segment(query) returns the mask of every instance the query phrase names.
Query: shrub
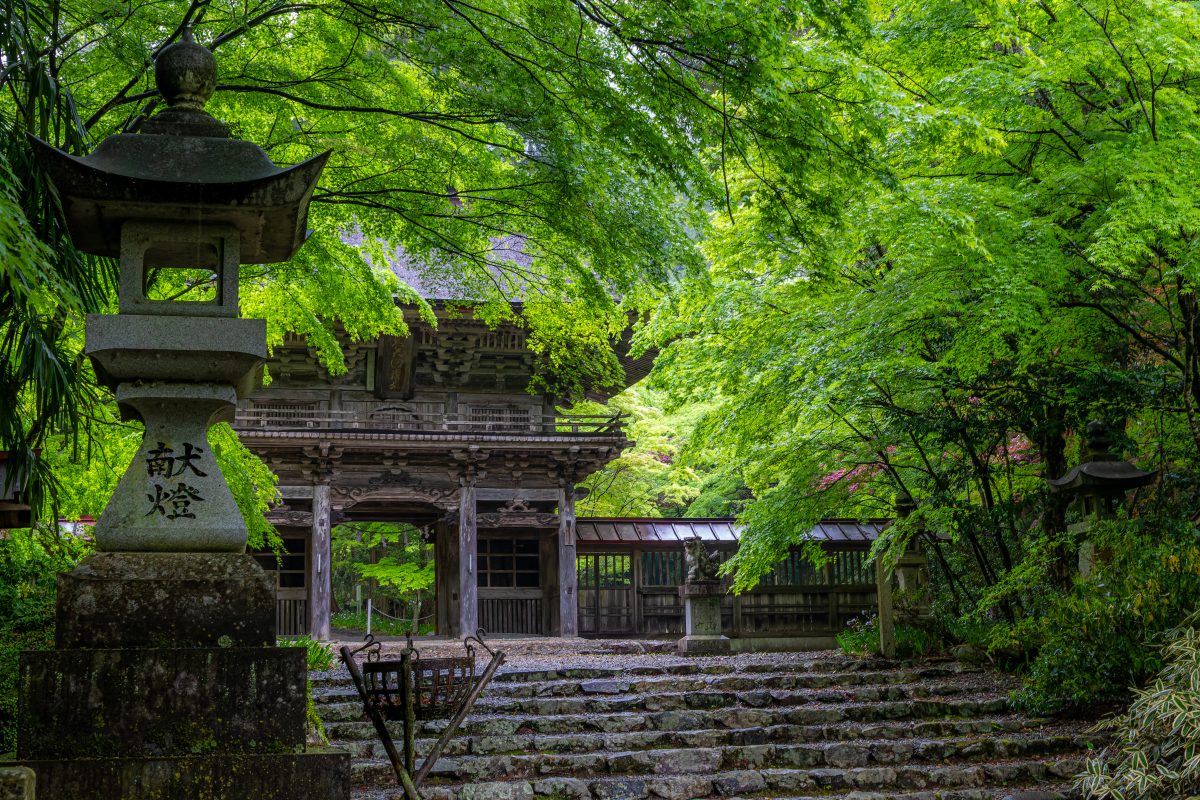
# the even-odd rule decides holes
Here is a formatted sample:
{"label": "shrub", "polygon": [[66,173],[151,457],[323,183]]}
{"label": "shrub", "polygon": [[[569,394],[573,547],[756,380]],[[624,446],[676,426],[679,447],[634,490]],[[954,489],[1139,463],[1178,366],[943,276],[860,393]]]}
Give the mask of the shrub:
{"label": "shrub", "polygon": [[[1131,687],[1142,683],[1163,667],[1160,646],[1163,634],[1191,613],[1200,601],[1200,540],[1195,529],[1185,521],[1154,521],[1138,519],[1099,523],[1089,534],[1099,551],[1106,554],[1090,578],[1077,580],[1071,590],[1051,603],[1043,615],[1023,621],[1009,631],[1009,641],[1022,643],[1033,655],[1026,686],[1014,698],[1024,709],[1043,714],[1121,701]],[[1005,637],[997,637],[997,648]]]}
{"label": "shrub", "polygon": [[[852,655],[871,655],[879,652],[879,628],[877,615],[871,615],[865,618],[860,617],[850,621],[845,630],[835,636],[840,648],[846,653]],[[900,658],[910,658],[926,656],[944,649],[944,643],[938,635],[922,628],[911,625],[897,625],[895,630],[896,642],[896,655]]]}
{"label": "shrub", "polygon": [[10,530],[0,542],[0,754],[15,749],[15,715],[19,656],[22,651],[47,649],[53,646],[57,573],[72,569],[90,550],[90,541],[82,537],[69,536],[55,528],[46,530]]}
{"label": "shrub", "polygon": [[[402,620],[392,618],[376,612],[371,615],[371,633],[378,635],[403,636],[408,635],[411,629],[411,620],[406,619]],[[365,632],[367,615],[365,611],[343,611],[333,615],[332,620],[333,627],[350,631]],[[425,635],[433,633],[434,627],[431,623],[420,623],[418,635]]]}
{"label": "shrub", "polygon": [[1196,787],[1200,785],[1200,633],[1196,629],[1194,616],[1186,625],[1172,634],[1162,654],[1166,664],[1147,689],[1134,692],[1134,701],[1127,711],[1104,726],[1114,732],[1115,742],[1097,758],[1091,760],[1076,787],[1089,798],[1138,798],[1142,800],[1175,800],[1196,795]]}
{"label": "shrub", "polygon": [[278,642],[279,646],[290,647],[300,647],[306,649],[307,661],[307,670],[312,671],[327,671],[333,668],[334,656],[332,646],[315,640],[308,636],[299,636],[295,637],[279,637]]}

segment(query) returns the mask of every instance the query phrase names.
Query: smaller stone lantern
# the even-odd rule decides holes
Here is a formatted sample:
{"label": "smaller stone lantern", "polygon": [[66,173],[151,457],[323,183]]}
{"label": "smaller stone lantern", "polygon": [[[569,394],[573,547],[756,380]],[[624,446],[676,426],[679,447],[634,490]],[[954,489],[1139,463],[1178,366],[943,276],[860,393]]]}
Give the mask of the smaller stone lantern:
{"label": "smaller stone lantern", "polygon": [[[932,613],[932,593],[927,559],[918,533],[910,539],[904,552],[890,572],[886,567],[882,555],[875,557],[876,588],[880,637],[879,650],[888,659],[896,656],[896,622],[919,627],[927,625]],[[907,491],[901,491],[896,496],[894,504],[898,518],[906,518],[916,511],[916,503]]]}
{"label": "smaller stone lantern", "polygon": [[[1103,421],[1095,420],[1088,423],[1086,430],[1084,460],[1060,479],[1047,479],[1052,491],[1070,496],[1078,506],[1081,519],[1069,526],[1069,530],[1085,535],[1098,520],[1114,518],[1129,491],[1153,483],[1158,472],[1138,470],[1131,462],[1117,458],[1111,451],[1112,443],[1107,426]],[[1084,540],[1081,544],[1078,559],[1078,567],[1081,577],[1088,578],[1094,569],[1097,558],[1094,542]]]}

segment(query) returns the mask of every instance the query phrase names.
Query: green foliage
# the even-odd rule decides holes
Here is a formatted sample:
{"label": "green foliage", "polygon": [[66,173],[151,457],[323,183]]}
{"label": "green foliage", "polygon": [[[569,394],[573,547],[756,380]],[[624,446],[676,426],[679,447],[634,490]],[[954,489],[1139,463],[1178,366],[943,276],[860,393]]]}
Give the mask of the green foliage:
{"label": "green foliage", "polygon": [[1115,741],[1100,756],[1089,760],[1086,772],[1077,783],[1077,788],[1090,798],[1137,798],[1141,800],[1172,800],[1195,797],[1196,786],[1200,784],[1200,761],[1195,757],[1200,740],[1200,638],[1194,615],[1180,627],[1170,632],[1161,655],[1164,666],[1146,688],[1135,692],[1133,701],[1126,712],[1108,721],[1103,727],[1113,733]]}
{"label": "green foliage", "polygon": [[314,739],[321,745],[329,745],[329,740],[324,730],[323,723],[316,708],[315,701],[312,694],[311,679],[306,677],[306,725],[309,738]]}
{"label": "green foliage", "polygon": [[[620,374],[608,346],[629,318],[626,311],[665,284],[702,267],[692,238],[707,228],[705,209],[720,203],[729,187],[713,166],[748,162],[762,140],[779,144],[755,157],[775,161],[822,134],[825,87],[797,85],[793,76],[801,60],[828,61],[828,55],[794,47],[797,29],[851,41],[862,34],[865,5],[806,2],[745,13],[734,4],[621,2],[604,5],[518,0],[282,4],[269,0],[179,0],[137,7],[96,0],[68,4],[17,0],[0,11],[0,235],[0,343],[0,447],[37,472],[31,488],[39,511],[48,512],[57,488],[51,470],[31,455],[64,433],[90,453],[88,421],[104,398],[82,356],[82,315],[113,308],[114,263],[76,252],[67,237],[47,179],[33,157],[28,134],[81,156],[111,133],[136,133],[161,104],[151,81],[153,57],[189,27],[219,58],[218,91],[207,108],[231,124],[235,136],[259,143],[280,164],[333,151],[313,200],[308,244],[286,264],[246,266],[242,271],[241,312],[266,319],[269,344],[278,345],[289,332],[303,335],[333,376],[346,369],[338,337],[353,341],[407,330],[394,299],[431,311],[388,267],[400,249],[412,284],[462,297],[485,320],[519,316],[539,357],[535,386],[572,399],[586,388],[613,384]],[[148,291],[166,293],[188,289],[162,273]],[[795,130],[792,119],[803,119],[816,133]]]}
{"label": "green foliage", "polygon": [[1036,655],[1031,666],[1028,684],[1016,697],[1023,706],[1038,711],[1056,711],[1123,699],[1131,686],[1139,686],[1164,665],[1158,645],[1163,635],[1200,606],[1200,534],[1188,521],[1138,520],[1099,524],[1090,537],[1104,556],[1093,576],[1077,581],[1069,592],[1052,600],[1043,616],[1030,617],[1012,628],[1010,643],[997,638],[993,645],[1017,643]]}
{"label": "green foliage", "polygon": [[333,622],[336,626],[365,631],[365,612],[362,607],[349,610],[360,595],[364,605],[368,597],[372,599],[377,612],[372,621],[372,631],[399,635],[414,627],[419,630],[429,628],[423,622],[430,618],[435,574],[431,547],[423,541],[420,531],[411,526],[380,523],[349,523],[334,527],[332,535],[332,559],[334,574],[334,592],[343,611]]}
{"label": "green foliage", "polygon": [[11,530],[0,538],[0,754],[15,749],[15,717],[19,653],[25,650],[47,649],[54,645],[55,593],[57,574],[71,569],[90,552],[91,544],[87,539],[70,535],[56,528]]}
{"label": "green foliage", "polygon": [[[872,614],[868,617],[851,620],[845,629],[836,635],[838,646],[849,655],[864,656],[877,655],[880,651],[880,635],[877,615]],[[945,642],[936,634],[918,626],[898,624],[895,628],[896,658],[918,658],[942,652],[945,648]]]}
{"label": "green foliage", "polygon": [[281,647],[296,647],[305,649],[307,658],[307,670],[312,671],[327,671],[332,669],[334,661],[334,652],[331,645],[316,640],[306,636],[278,637],[277,644]]}
{"label": "green foliage", "polygon": [[356,565],[356,569],[362,576],[374,580],[380,587],[402,594],[427,590],[432,588],[434,580],[434,569],[431,561],[423,565],[410,562],[400,562],[394,556],[385,556],[376,562]]}
{"label": "green foliage", "polygon": [[604,406],[594,403],[580,403],[572,410],[582,414],[621,413],[625,419],[626,434],[635,443],[602,471],[591,476],[581,484],[590,493],[577,504],[577,512],[584,516],[668,517],[699,516],[692,507],[693,501],[712,485],[708,478],[709,464],[684,462],[680,458],[681,450],[692,434],[696,421],[706,410],[705,404],[697,402],[666,410],[670,400],[666,394],[640,382],[616,396]]}
{"label": "green foliage", "polygon": [[936,0],[870,9],[853,49],[818,32],[795,43],[806,67],[824,58],[822,89],[827,106],[820,143],[810,142],[785,173],[769,142],[762,158],[725,167],[730,205],[714,211],[699,243],[709,268],[671,284],[639,342],[663,348],[652,379],[674,407],[708,401],[677,458],[710,464],[744,482],[749,496],[740,515],[748,530],[731,568],[737,590],[752,586],[819,518],[893,516],[897,495],[910,495],[918,510],[884,535],[875,553],[896,555],[914,537],[922,542],[934,568],[937,611],[947,630],[974,631],[1001,663],[1030,668],[1029,704],[1050,709],[1114,696],[1156,668],[1151,637],[1197,599],[1189,576],[1173,571],[1171,556],[1186,564],[1190,545],[1177,526],[1114,538],[1109,569],[1097,581],[1073,584],[1076,539],[1066,497],[1048,492],[1045,479],[1064,475],[1081,456],[1081,433],[1089,418],[1110,421],[1117,455],[1160,471],[1161,482],[1131,498],[1132,517],[1159,520],[1194,518],[1200,507],[1195,477],[1200,470],[1196,232],[1200,218],[1197,96],[1191,84],[1200,73],[1200,9],[1160,0],[994,4]]}
{"label": "green foliage", "polygon": [[[405,636],[411,634],[415,636],[420,636],[432,634],[434,630],[434,625],[428,622],[420,623],[416,631],[412,629],[411,619],[394,619],[376,611],[372,614],[370,630],[373,634],[389,636]],[[338,612],[332,616],[332,624],[334,628],[365,633],[367,629],[367,613],[365,609],[360,611],[350,610]]]}

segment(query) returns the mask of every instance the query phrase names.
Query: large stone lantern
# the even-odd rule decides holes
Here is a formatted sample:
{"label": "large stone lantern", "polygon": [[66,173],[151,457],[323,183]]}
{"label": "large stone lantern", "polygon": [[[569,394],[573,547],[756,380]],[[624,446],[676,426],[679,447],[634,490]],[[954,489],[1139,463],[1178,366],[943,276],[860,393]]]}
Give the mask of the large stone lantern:
{"label": "large stone lantern", "polygon": [[[269,800],[349,797],[348,754],[305,745],[306,658],[302,649],[275,647],[274,585],[246,551],[246,528],[206,438],[211,424],[232,418],[237,399],[259,383],[266,350],[264,321],[238,319],[238,273],[240,264],[282,262],[294,255],[306,237],[307,206],[328,153],[294,167],[280,168],[255,144],[230,138],[228,128],[203,109],[217,82],[214,57],[187,35],[158,56],[154,76],[167,107],[145,122],[141,133],[113,135],[85,157],[74,157],[35,139],[33,144],[57,191],[70,235],[80,251],[119,258],[119,314],[88,316],[85,347],[101,383],[113,389],[122,415],[146,426],[142,445],[95,528],[97,552],[58,580],[56,650],[22,654],[18,714],[18,760],[36,771],[39,795],[69,798],[263,798]],[[154,276],[182,269],[177,296],[156,297]]]}
{"label": "large stone lantern", "polygon": [[[143,445],[96,526],[97,547],[102,551],[244,552],[247,532],[206,440],[206,431],[215,421],[231,421],[238,396],[256,388],[266,354],[265,321],[238,319],[238,265],[287,261],[305,241],[308,201],[328,154],[285,170],[274,165],[260,146],[228,137],[228,127],[202,110],[215,85],[216,64],[208,50],[188,40],[166,48],[156,63],[156,80],[169,107],[144,123],[143,133],[111,135],[86,157],[75,157],[33,140],[57,190],[74,244],[86,253],[119,257],[119,315],[89,315],[85,348],[102,383],[114,390],[123,416],[146,424]],[[155,299],[146,295],[153,272],[185,269],[208,292],[204,300]]]}

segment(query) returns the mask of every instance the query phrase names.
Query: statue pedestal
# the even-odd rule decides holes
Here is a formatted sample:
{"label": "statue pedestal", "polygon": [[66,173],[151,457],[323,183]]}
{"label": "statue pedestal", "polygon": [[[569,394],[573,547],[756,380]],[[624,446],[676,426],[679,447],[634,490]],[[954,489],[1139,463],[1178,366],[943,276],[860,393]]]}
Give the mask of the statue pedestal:
{"label": "statue pedestal", "polygon": [[731,641],[722,634],[721,611],[721,600],[726,591],[719,581],[706,581],[685,584],[679,587],[679,595],[685,606],[685,636],[677,642],[678,653],[685,655],[725,654],[731,652]]}

